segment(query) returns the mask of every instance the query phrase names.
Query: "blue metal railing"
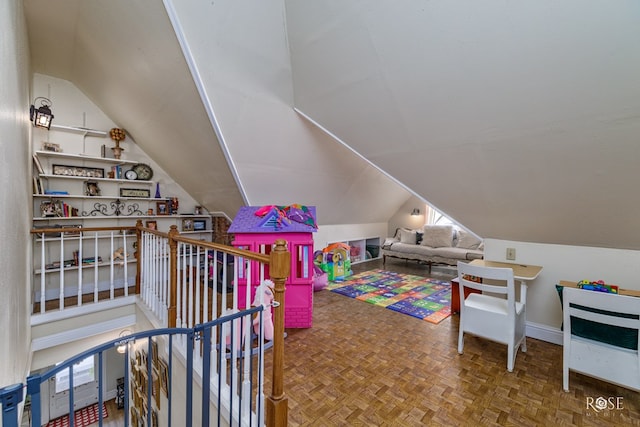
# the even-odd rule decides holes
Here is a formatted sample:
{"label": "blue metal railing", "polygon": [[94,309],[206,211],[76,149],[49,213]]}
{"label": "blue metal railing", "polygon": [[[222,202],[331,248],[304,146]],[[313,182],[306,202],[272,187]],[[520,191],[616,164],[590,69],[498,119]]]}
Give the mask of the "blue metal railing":
{"label": "blue metal railing", "polygon": [[[26,394],[31,396],[31,426],[42,426],[41,395],[41,384],[67,369],[69,376],[69,427],[75,427],[73,373],[74,365],[93,355],[98,355],[98,404],[101,409],[104,401],[103,390],[103,374],[104,352],[125,345],[124,370],[124,426],[128,427],[130,422],[131,350],[138,351],[143,348],[146,338],[146,374],[148,379],[145,391],[148,407],[143,416],[148,426],[152,425],[153,372],[154,354],[159,357],[160,340],[167,353],[167,398],[168,402],[167,421],[161,424],[171,426],[175,402],[184,403],[185,420],[175,422],[179,425],[193,426],[193,401],[194,371],[202,378],[201,425],[210,426],[212,405],[216,413],[217,420],[213,425],[220,425],[223,421],[230,425],[264,425],[262,380],[264,363],[263,352],[271,343],[265,344],[262,335],[263,327],[253,329],[252,322],[254,314],[262,324],[264,306],[259,306],[225,316],[193,328],[169,328],[150,330],[115,339],[80,353],[43,373],[29,376],[26,382]],[[25,384],[16,384],[0,389],[0,403],[2,407],[2,426],[7,427],[18,427],[18,408],[23,399]],[[184,357],[186,371],[184,399],[172,399],[174,358]],[[103,426],[103,413],[99,410],[99,425]],[[245,355],[257,355],[257,360]],[[218,397],[212,402],[211,394]],[[236,369],[240,365],[245,369]]]}

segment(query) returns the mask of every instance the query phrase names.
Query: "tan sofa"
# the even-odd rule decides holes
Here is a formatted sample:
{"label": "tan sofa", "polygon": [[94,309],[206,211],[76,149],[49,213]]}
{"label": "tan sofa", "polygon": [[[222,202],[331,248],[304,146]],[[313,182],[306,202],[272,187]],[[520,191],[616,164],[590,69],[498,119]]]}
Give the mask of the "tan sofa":
{"label": "tan sofa", "polygon": [[470,261],[483,258],[483,242],[474,235],[464,230],[448,225],[426,225],[417,231],[399,227],[392,238],[387,238],[381,248],[384,266],[387,257],[391,257],[408,260],[413,260],[427,264],[430,271],[432,264],[441,264],[455,266],[458,261]]}

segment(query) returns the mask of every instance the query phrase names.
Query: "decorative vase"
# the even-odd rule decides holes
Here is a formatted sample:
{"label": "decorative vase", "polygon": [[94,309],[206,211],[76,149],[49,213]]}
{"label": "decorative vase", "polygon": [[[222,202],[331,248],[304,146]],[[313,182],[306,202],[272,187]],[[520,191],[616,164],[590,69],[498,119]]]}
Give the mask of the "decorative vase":
{"label": "decorative vase", "polygon": [[158,181],[156,185],[155,198],[159,199],[160,197],[161,199],[160,186],[159,188],[159,183]]}
{"label": "decorative vase", "polygon": [[111,138],[115,142],[116,146],[111,148],[115,159],[121,159],[121,154],[124,149],[120,147],[119,143],[126,138],[126,134],[124,129],[116,128],[112,128],[109,133]]}
{"label": "decorative vase", "polygon": [[119,159],[121,158],[121,154],[124,149],[119,146],[119,140],[115,140],[116,146],[111,148],[112,151],[115,159]]}

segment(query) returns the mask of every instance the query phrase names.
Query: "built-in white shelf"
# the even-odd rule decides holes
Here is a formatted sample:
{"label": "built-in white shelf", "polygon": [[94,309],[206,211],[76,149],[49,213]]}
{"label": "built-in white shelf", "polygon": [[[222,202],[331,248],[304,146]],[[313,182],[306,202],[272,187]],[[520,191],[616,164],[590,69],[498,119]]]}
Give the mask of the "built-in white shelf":
{"label": "built-in white shelf", "polygon": [[[370,237],[366,238],[361,238],[338,241],[347,245],[354,249],[350,251],[350,256],[351,264],[355,264],[372,260],[377,259],[381,257],[380,249],[380,237]],[[367,247],[374,248],[376,253],[374,254],[367,250]]]}
{"label": "built-in white shelf", "polygon": [[40,156],[54,158],[68,159],[100,162],[109,163],[116,165],[132,165],[140,163],[139,161],[131,160],[126,160],[111,158],[106,158],[87,155],[79,154],[74,154],[61,152],[57,152],[41,150],[34,153]]}
{"label": "built-in white shelf", "polygon": [[153,184],[153,181],[137,180],[120,179],[112,178],[106,178],[90,177],[80,176],[60,175],[48,174],[44,173],[38,175],[42,178],[51,179],[67,179],[72,180],[95,181],[104,181],[116,183],[124,183],[140,185],[148,185]]}
{"label": "built-in white shelf", "polygon": [[132,201],[136,200],[143,201],[164,201],[168,199],[163,198],[156,198],[134,197],[103,196],[84,196],[80,195],[60,194],[33,194],[33,198],[54,199],[91,199],[114,200],[123,200]]}
{"label": "built-in white shelf", "polygon": [[[82,270],[86,270],[93,269],[97,266],[99,268],[107,267],[111,266],[111,263],[103,261],[98,263],[88,263],[82,265]],[[71,266],[67,267],[63,267],[62,271],[68,272],[69,271],[75,271],[80,270],[79,266]],[[46,269],[43,271],[47,274],[55,273],[59,273],[61,269],[57,266],[56,268]],[[117,261],[112,264],[116,267],[123,267],[124,261]],[[128,260],[127,259],[127,264],[135,263],[137,259],[133,258]],[[36,274],[42,274],[43,270],[42,269],[38,269],[33,272]]]}

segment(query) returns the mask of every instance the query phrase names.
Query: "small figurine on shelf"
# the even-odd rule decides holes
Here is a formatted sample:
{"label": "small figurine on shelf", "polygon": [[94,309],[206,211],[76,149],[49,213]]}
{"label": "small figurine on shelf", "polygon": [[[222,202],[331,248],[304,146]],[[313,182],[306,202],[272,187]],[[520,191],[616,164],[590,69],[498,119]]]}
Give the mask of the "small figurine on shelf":
{"label": "small figurine on shelf", "polygon": [[169,200],[170,208],[170,214],[173,215],[177,215],[178,213],[179,202],[177,197],[174,197]]}
{"label": "small figurine on shelf", "polygon": [[118,247],[114,252],[112,256],[112,260],[115,264],[117,260],[119,265],[123,265],[126,257],[126,255],[124,252],[124,248],[122,247]]}

